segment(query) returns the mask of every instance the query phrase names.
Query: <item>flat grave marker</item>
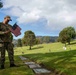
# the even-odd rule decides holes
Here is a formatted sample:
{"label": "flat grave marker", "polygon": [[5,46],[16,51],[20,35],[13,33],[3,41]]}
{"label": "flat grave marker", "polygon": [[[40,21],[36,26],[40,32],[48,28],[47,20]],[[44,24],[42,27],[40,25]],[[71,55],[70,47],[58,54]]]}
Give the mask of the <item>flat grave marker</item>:
{"label": "flat grave marker", "polygon": [[33,69],[34,68],[40,68],[42,67],[38,64],[32,64],[28,66]]}
{"label": "flat grave marker", "polygon": [[35,64],[35,62],[25,62],[26,65],[31,65]]}
{"label": "flat grave marker", "polygon": [[48,70],[43,68],[35,68],[37,69],[33,69],[36,74],[48,74],[52,72]]}

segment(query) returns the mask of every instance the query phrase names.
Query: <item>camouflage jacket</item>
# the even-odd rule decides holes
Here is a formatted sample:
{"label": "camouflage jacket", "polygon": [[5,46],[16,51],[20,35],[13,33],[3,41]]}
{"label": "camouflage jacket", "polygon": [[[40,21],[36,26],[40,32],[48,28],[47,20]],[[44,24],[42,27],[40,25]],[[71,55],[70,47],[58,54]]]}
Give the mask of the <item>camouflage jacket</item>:
{"label": "camouflage jacket", "polygon": [[12,26],[8,24],[6,25],[1,22],[0,23],[0,42],[12,42],[12,37],[13,37],[10,31],[8,34],[3,33],[9,30],[9,26],[10,27]]}

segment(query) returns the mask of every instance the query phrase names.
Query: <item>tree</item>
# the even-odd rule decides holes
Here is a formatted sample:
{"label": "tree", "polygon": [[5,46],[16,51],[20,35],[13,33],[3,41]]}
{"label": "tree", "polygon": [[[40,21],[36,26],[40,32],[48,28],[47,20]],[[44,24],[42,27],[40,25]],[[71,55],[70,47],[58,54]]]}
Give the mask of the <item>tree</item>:
{"label": "tree", "polygon": [[18,39],[17,45],[18,47],[22,47],[22,43],[21,39]]}
{"label": "tree", "polygon": [[67,27],[63,29],[59,34],[59,39],[63,44],[64,42],[66,47],[66,45],[67,41],[69,45],[72,38],[73,39],[74,39],[76,35],[75,33],[75,29],[72,27]]}
{"label": "tree", "polygon": [[1,0],[0,1],[0,8],[4,7],[3,6],[3,2],[2,4]]}
{"label": "tree", "polygon": [[30,47],[29,49],[31,50],[31,45],[32,47],[35,43],[36,38],[34,32],[33,32],[30,30],[29,30],[25,32],[24,34],[23,43],[24,41],[25,45],[29,45]]}

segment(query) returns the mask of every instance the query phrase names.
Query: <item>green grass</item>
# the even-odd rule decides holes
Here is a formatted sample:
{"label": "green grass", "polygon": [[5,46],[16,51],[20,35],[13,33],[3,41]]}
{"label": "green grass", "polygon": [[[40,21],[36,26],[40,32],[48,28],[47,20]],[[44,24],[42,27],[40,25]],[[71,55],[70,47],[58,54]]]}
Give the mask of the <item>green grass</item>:
{"label": "green grass", "polygon": [[24,56],[28,57],[33,60],[37,62],[37,63],[44,64],[48,69],[52,69],[51,68],[55,70],[60,71],[60,73],[64,73],[63,72],[67,74],[68,75],[75,75],[76,73],[76,52],[74,49],[74,51],[60,52],[48,53],[44,54],[40,53],[34,54],[28,54]]}
{"label": "green grass", "polygon": [[15,56],[15,64],[20,66],[18,67],[11,67],[10,69],[9,65],[9,61],[6,55],[5,69],[1,70],[0,71],[0,75],[34,75],[34,74],[31,69],[30,69],[26,66],[25,66],[19,57],[20,56]]}
{"label": "green grass", "polygon": [[[15,63],[21,66],[18,68],[10,68],[9,66],[9,62],[7,57],[6,55],[6,60],[5,67],[7,67],[3,70],[0,70],[0,74],[3,75],[34,75],[33,71],[23,64],[23,63],[18,56],[21,55],[22,55],[29,58],[31,60],[36,62],[40,64],[43,64],[45,67],[54,71],[58,71],[59,74],[66,73],[66,75],[76,75],[76,46],[75,42],[72,42],[71,45],[67,45],[67,49],[65,50],[63,50],[63,48],[64,44],[60,43],[56,43],[44,44],[36,45],[32,47],[32,50],[29,50],[29,46],[15,48]],[[24,52],[24,54],[21,53]]]}

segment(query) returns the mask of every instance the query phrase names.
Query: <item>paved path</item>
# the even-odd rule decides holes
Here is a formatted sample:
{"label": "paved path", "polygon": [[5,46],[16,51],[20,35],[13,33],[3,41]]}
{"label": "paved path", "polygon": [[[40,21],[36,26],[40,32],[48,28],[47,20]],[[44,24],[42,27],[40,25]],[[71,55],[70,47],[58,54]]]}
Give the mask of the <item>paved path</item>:
{"label": "paved path", "polygon": [[32,69],[35,74],[36,75],[54,75],[56,74],[51,74],[51,71],[46,69],[47,68],[44,68],[40,65],[34,62],[33,62],[27,58],[23,57],[24,56],[19,56],[24,63],[26,65],[31,69]]}

